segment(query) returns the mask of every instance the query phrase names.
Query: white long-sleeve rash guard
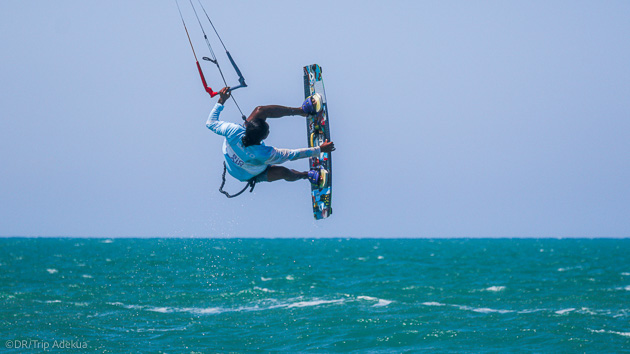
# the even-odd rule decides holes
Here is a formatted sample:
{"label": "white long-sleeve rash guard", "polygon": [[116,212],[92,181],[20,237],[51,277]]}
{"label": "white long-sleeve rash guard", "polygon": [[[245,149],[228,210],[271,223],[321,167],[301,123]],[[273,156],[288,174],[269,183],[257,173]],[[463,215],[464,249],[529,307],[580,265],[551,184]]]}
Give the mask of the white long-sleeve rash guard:
{"label": "white long-sleeve rash guard", "polygon": [[266,169],[268,165],[276,164],[280,164],[290,160],[295,160],[320,155],[320,147],[297,149],[280,149],[265,145],[262,141],[260,145],[254,145],[245,147],[242,142],[242,138],[245,133],[245,127],[232,123],[218,120],[219,116],[224,107],[222,104],[217,103],[212,110],[206,123],[207,128],[220,135],[224,136],[223,152],[226,162],[228,173],[241,181],[247,181],[261,173]]}

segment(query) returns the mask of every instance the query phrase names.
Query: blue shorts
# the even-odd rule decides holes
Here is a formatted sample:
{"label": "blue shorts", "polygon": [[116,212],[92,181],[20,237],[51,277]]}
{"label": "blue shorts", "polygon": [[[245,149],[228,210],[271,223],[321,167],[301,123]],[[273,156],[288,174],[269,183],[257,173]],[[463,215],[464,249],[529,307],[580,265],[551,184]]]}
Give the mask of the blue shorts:
{"label": "blue shorts", "polygon": [[263,182],[267,182],[268,180],[268,173],[269,167],[272,165],[267,165],[266,169],[263,172],[252,178],[256,183]]}

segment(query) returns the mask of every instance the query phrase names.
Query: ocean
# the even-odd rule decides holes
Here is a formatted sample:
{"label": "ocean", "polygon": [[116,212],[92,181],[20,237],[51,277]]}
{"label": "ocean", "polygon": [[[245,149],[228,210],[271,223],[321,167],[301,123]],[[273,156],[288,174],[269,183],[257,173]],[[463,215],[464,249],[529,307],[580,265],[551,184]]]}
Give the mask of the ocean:
{"label": "ocean", "polygon": [[630,352],[630,239],[173,239],[1,238],[0,245],[0,337],[4,352],[28,353],[44,351],[122,353],[133,352],[174,353],[251,352],[342,352],[377,353],[428,352],[452,353],[553,352]]}

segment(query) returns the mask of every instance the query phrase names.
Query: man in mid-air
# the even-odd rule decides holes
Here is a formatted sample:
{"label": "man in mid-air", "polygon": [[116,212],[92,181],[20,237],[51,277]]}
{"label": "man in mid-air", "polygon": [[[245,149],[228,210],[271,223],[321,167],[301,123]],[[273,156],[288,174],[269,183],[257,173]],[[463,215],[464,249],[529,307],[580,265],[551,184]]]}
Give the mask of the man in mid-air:
{"label": "man in mid-air", "polygon": [[335,150],[334,143],[326,141],[317,147],[298,149],[280,149],[265,145],[263,141],[269,134],[269,126],[265,119],[296,115],[305,116],[319,112],[322,108],[321,96],[316,94],[306,99],[301,108],[294,108],[276,105],[259,106],[254,109],[245,122],[241,125],[218,120],[220,113],[224,109],[224,104],[230,96],[229,88],[225,87],[219,91],[220,97],[210,114],[206,123],[207,127],[214,132],[225,137],[223,148],[227,171],[234,177],[241,181],[270,182],[278,180],[294,181],[307,178],[314,185],[324,186],[326,182],[327,171],[323,169],[301,172],[278,165],[288,161],[317,156],[322,152],[331,152]]}

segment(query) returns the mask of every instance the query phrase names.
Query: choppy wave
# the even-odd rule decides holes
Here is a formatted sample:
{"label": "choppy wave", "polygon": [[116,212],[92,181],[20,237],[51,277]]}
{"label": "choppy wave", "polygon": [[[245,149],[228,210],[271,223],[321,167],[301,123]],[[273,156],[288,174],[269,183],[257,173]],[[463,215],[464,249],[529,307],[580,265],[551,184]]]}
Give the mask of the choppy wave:
{"label": "choppy wave", "polygon": [[375,307],[382,307],[387,306],[393,302],[394,301],[389,300],[381,299],[375,297],[365,296],[358,296],[357,299],[358,300],[375,301],[376,303],[372,306]]}
{"label": "choppy wave", "polygon": [[556,311],[555,312],[556,314],[561,315],[566,314],[572,312],[576,310],[575,308],[566,308],[568,309],[564,309]]}
{"label": "choppy wave", "polygon": [[507,288],[504,286],[492,286],[485,289],[483,290],[486,291],[495,292],[499,292],[504,290]]}
{"label": "choppy wave", "polygon": [[188,313],[198,315],[219,314],[229,312],[238,312],[261,311],[277,309],[287,309],[311,307],[315,307],[325,305],[336,305],[356,301],[366,301],[375,302],[372,307],[384,307],[389,305],[394,301],[367,296],[358,296],[354,299],[349,297],[334,299],[324,299],[316,298],[306,300],[300,297],[282,301],[275,299],[266,299],[245,306],[233,307],[174,307],[126,304],[119,302],[107,302],[108,305],[120,307],[130,310],[138,310],[162,313]]}
{"label": "choppy wave", "polygon": [[300,298],[283,302],[273,299],[268,299],[256,304],[231,308],[227,307],[166,307],[143,305],[131,305],[118,302],[111,302],[107,304],[131,310],[141,310],[162,313],[187,313],[199,315],[219,314],[229,312],[240,312],[261,311],[286,308],[296,308],[311,307],[323,305],[338,304],[345,302],[347,299],[340,299],[326,300],[322,299],[302,300]]}
{"label": "choppy wave", "polygon": [[274,293],[277,291],[266,288],[262,288],[257,286],[253,288],[255,289],[253,290],[256,290],[267,293]]}
{"label": "choppy wave", "polygon": [[146,333],[163,332],[182,331],[186,331],[188,328],[188,326],[175,326],[177,327],[163,328],[141,328],[133,329],[131,330],[139,333],[143,333],[148,332]]}
{"label": "choppy wave", "polygon": [[316,306],[326,304],[330,304],[341,303],[345,301],[344,299],[338,299],[336,300],[319,300],[303,301],[286,304],[284,304],[274,307],[277,308],[284,307],[288,308],[301,307],[305,307]]}
{"label": "choppy wave", "polygon": [[513,310],[494,309],[483,307],[475,307],[463,305],[453,304],[447,304],[436,302],[425,302],[421,305],[427,306],[431,306],[438,307],[447,306],[456,308],[462,310],[475,312],[480,313],[498,313],[502,314],[516,312]]}
{"label": "choppy wave", "polygon": [[480,307],[480,308],[462,305],[451,305],[454,307],[458,308],[462,310],[475,312],[482,313],[498,313],[503,314],[516,312],[512,310],[495,309],[482,307]]}
{"label": "choppy wave", "polygon": [[630,332],[621,332],[609,330],[598,330],[588,329],[593,333],[598,333],[613,334],[622,336],[626,337],[630,337]]}
{"label": "choppy wave", "polygon": [[448,304],[437,302],[423,302],[421,305],[432,307],[451,307],[466,311],[470,311],[480,313],[493,313],[506,314],[510,313],[525,314],[531,314],[539,312],[548,312],[552,314],[564,316],[573,313],[583,315],[604,316],[616,318],[623,317],[630,317],[630,309],[613,310],[593,309],[585,307],[579,308],[549,309],[545,308],[516,310],[498,309],[483,307],[478,307],[455,304]]}

